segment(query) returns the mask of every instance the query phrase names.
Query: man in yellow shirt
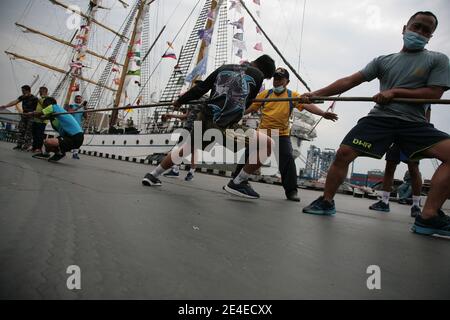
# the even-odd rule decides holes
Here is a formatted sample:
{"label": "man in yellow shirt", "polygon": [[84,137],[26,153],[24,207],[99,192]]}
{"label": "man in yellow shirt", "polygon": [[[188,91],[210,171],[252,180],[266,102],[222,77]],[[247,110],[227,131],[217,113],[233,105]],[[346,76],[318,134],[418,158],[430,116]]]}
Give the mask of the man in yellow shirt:
{"label": "man in yellow shirt", "polygon": [[[301,104],[295,101],[287,101],[279,102],[273,101],[262,103],[254,103],[244,112],[246,114],[261,110],[262,115],[258,129],[266,129],[269,135],[277,134],[272,130],[278,130],[279,140],[279,145],[275,147],[275,153],[278,149],[279,169],[283,186],[287,200],[299,202],[300,200],[297,194],[297,173],[290,137],[290,130],[289,119],[294,107],[300,111],[305,110],[329,120],[336,121],[338,118],[336,114],[331,112],[325,112],[313,104]],[[273,78],[273,89],[262,91],[255,99],[284,98],[293,98],[300,97],[299,93],[287,89],[289,82],[289,74],[287,70],[283,68],[277,68]],[[241,171],[243,165],[238,165],[235,171],[235,174]]]}

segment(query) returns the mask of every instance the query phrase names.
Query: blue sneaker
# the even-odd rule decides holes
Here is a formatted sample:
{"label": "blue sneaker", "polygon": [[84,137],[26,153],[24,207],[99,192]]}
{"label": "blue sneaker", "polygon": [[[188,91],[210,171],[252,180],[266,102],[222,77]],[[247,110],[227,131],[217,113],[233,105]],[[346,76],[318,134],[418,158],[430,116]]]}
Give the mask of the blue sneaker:
{"label": "blue sneaker", "polygon": [[191,181],[194,177],[194,175],[190,172],[189,171],[185,178],[185,181]]}
{"label": "blue sneaker", "polygon": [[72,156],[72,159],[76,159],[80,160],[79,155],[76,153],[75,152]]}
{"label": "blue sneaker", "polygon": [[411,229],[412,232],[424,235],[431,235],[435,234],[450,237],[450,217],[446,215],[442,210],[439,210],[438,215],[432,218],[428,219],[423,219],[420,214],[415,218],[415,222]]}
{"label": "blue sneaker", "polygon": [[178,178],[180,174],[178,173],[180,172],[176,172],[172,169],[168,172],[163,174],[164,177],[174,178]]}
{"label": "blue sneaker", "polygon": [[303,208],[303,212],[305,213],[319,215],[334,215],[336,212],[334,200],[330,203],[330,202],[324,200],[323,196],[321,196],[310,204],[309,206]]}
{"label": "blue sneaker", "polygon": [[369,207],[370,210],[373,210],[383,212],[390,212],[390,209],[389,204],[384,203],[381,199],[380,201],[379,201],[375,203],[370,206]]}
{"label": "blue sneaker", "polygon": [[222,188],[226,191],[231,194],[245,198],[252,199],[256,199],[260,198],[260,195],[256,192],[255,192],[251,186],[248,182],[248,181],[241,182],[240,184],[235,184],[232,178],[229,183],[225,186]]}

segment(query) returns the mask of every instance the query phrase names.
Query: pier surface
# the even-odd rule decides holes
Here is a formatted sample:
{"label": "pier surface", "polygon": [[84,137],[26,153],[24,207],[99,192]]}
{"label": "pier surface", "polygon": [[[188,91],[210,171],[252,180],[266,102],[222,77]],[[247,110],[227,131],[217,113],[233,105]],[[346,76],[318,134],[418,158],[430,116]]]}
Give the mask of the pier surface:
{"label": "pier surface", "polygon": [[[183,171],[180,179],[162,178],[163,187],[142,187],[140,178],[153,167],[146,165],[81,155],[81,160],[66,158],[55,164],[31,158],[31,153],[12,151],[13,144],[0,142],[0,299],[345,299],[450,299],[450,240],[413,234],[408,230],[414,221],[409,215],[409,206],[391,203],[391,213],[379,213],[367,209],[373,201],[340,194],[336,196],[337,214],[333,218],[302,214],[301,209],[321,194],[317,191],[299,190],[301,203],[285,201],[282,187],[274,185],[253,183],[254,189],[262,195],[260,200],[245,200],[227,194],[221,187],[227,183],[227,178],[197,173],[193,181],[185,183]],[[80,266],[81,274],[81,290],[69,290],[67,268],[72,265]],[[369,290],[367,268],[373,265],[379,266],[381,274],[381,290]]]}

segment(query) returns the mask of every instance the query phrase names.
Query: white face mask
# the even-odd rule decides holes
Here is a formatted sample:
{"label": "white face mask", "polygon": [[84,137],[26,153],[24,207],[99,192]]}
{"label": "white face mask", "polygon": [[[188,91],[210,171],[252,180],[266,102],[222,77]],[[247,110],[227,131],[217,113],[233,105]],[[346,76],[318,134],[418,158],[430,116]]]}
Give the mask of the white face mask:
{"label": "white face mask", "polygon": [[275,93],[279,94],[283,92],[284,92],[285,88],[284,86],[277,86],[279,87],[274,87],[273,90]]}

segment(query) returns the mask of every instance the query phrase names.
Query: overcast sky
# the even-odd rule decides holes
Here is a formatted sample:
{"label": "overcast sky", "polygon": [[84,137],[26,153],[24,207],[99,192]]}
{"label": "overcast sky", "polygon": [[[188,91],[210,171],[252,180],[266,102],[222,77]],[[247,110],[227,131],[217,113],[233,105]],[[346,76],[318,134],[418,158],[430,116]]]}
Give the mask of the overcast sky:
{"label": "overcast sky", "polygon": [[[446,0],[313,0],[306,0],[306,9],[302,35],[301,30],[305,0],[261,0],[261,25],[286,57],[314,91],[337,79],[360,70],[376,56],[397,52],[402,48],[402,28],[410,16],[417,11],[433,11],[439,19],[439,25],[427,48],[450,55],[450,1]],[[74,32],[65,26],[68,15],[63,9],[55,6],[46,0],[2,0],[0,4],[0,66],[2,73],[0,80],[0,104],[7,103],[18,96],[21,84],[30,83],[37,74],[51,89],[58,77],[49,75],[44,69],[22,62],[11,62],[3,52],[8,49],[64,68],[66,55],[60,46],[31,35],[20,32],[14,25],[16,21],[66,39]],[[165,42],[173,38],[198,0],[156,0],[151,7],[151,37],[155,36],[166,22],[167,28],[150,58],[154,66],[166,47]],[[321,148],[337,149],[343,137],[354,125],[358,119],[366,115],[372,107],[371,103],[337,103],[336,110],[341,119],[334,124],[323,120],[318,127],[318,137],[312,143]],[[273,56],[279,66],[283,66],[282,60],[262,37],[256,34],[254,25],[243,11],[245,18],[245,31],[244,35],[248,50],[244,56],[250,60],[261,54],[252,48],[256,42],[261,41],[265,52]],[[99,19],[115,29],[119,28],[127,12],[116,0],[103,1],[111,10],[100,13]],[[437,105],[432,107],[432,121],[441,131],[450,132],[450,106]],[[157,70],[150,84],[155,90],[166,82],[173,67],[174,62],[165,60]],[[378,91],[378,80],[366,83],[344,94],[346,96],[374,96]],[[384,161],[361,158],[355,161],[355,172],[363,172],[372,169],[384,169]],[[185,42],[194,22],[191,18],[174,43],[176,52]],[[106,35],[95,39],[95,49],[104,53],[113,37]],[[434,171],[429,159],[421,162],[421,169],[425,178],[430,178]],[[65,4],[75,4],[85,9],[89,1],[77,0],[66,0]],[[291,88],[304,93],[305,88],[291,77]],[[400,165],[395,178],[401,178],[406,170],[406,165]],[[258,7],[250,0],[245,1],[254,13]],[[230,21],[240,17],[233,9],[230,13]],[[94,71],[99,61],[89,60]],[[447,91],[443,98],[450,99],[450,95]],[[307,143],[301,152],[306,155]],[[200,10],[200,4],[193,13]],[[328,104],[320,106],[325,108]]]}

